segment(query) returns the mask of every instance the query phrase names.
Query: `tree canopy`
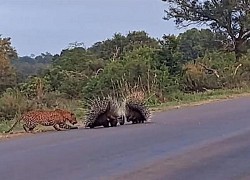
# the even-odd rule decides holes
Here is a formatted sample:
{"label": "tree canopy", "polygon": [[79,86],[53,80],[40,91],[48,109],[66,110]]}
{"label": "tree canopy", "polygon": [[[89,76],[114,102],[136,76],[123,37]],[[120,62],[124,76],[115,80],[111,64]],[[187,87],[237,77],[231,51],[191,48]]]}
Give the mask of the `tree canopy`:
{"label": "tree canopy", "polygon": [[191,0],[185,0],[187,1],[179,0],[161,0],[169,4],[169,9],[165,10],[166,14],[165,20],[174,19],[177,26],[180,27],[185,27],[191,25],[191,24],[206,25],[216,32],[218,32],[227,37],[226,41],[222,42],[226,50],[234,52],[237,60],[238,60],[242,53],[245,53],[245,46],[250,37],[250,1],[248,0]]}
{"label": "tree canopy", "polygon": [[108,39],[104,41],[95,43],[95,44],[88,49],[90,51],[96,54],[100,58],[104,59],[105,60],[116,60],[121,58],[125,53],[129,51],[133,51],[134,49],[147,46],[148,47],[159,47],[159,44],[157,40],[151,37],[144,31],[133,31],[126,34],[128,35],[123,35],[119,33],[115,33],[111,39]]}

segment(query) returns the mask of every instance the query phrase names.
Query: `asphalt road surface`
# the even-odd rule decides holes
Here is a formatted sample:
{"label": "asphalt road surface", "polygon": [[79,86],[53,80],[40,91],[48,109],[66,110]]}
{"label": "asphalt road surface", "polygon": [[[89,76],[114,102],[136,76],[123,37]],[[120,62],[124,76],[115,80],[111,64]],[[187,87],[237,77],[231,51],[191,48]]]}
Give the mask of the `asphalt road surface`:
{"label": "asphalt road surface", "polygon": [[152,122],[146,124],[126,125],[110,128],[86,129],[82,129],[59,132],[50,132],[42,133],[0,141],[0,180],[54,180],[117,179],[121,180],[126,179],[131,179],[144,180],[148,179],[179,180],[207,180],[250,179],[250,97],[242,97],[236,99],[212,103],[199,106],[181,108],[166,112],[156,113],[152,118]]}

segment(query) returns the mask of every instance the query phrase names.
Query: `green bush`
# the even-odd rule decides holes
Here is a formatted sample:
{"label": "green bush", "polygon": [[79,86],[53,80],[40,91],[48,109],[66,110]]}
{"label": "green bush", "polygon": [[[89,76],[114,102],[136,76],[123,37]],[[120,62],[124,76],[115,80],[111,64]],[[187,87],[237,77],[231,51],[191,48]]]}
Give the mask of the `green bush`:
{"label": "green bush", "polygon": [[[185,91],[195,91],[193,92],[205,91],[211,89],[226,89],[239,88],[243,88],[249,85],[250,73],[250,59],[246,56],[242,57],[238,63],[235,62],[234,54],[230,53],[214,52],[212,53],[208,53],[205,57],[197,59],[195,64],[190,62],[184,65],[183,75],[182,78],[182,83],[181,81],[182,86]],[[215,70],[217,73],[216,75]]]}
{"label": "green bush", "polygon": [[15,115],[19,115],[24,112],[31,109],[34,105],[34,103],[24,96],[19,90],[13,89],[8,89],[1,95],[0,100],[0,116],[2,120],[9,120],[15,117]]}

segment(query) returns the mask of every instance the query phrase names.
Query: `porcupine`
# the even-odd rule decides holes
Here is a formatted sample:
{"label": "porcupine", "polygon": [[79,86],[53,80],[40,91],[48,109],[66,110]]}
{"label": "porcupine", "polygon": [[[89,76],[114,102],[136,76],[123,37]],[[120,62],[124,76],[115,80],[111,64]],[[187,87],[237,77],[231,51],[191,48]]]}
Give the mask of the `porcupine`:
{"label": "porcupine", "polygon": [[87,113],[85,121],[85,128],[88,127],[93,128],[97,126],[101,126],[108,127],[110,123],[111,127],[117,126],[118,120],[118,116],[119,118],[118,112],[119,106],[117,100],[113,98],[109,97],[105,97],[103,98],[97,98],[92,101],[89,105],[89,110]]}
{"label": "porcupine", "polygon": [[149,120],[151,117],[151,113],[149,109],[144,102],[133,100],[125,100],[125,115],[127,122],[133,121],[132,122],[133,124],[140,123],[144,123],[145,121],[149,121]]}

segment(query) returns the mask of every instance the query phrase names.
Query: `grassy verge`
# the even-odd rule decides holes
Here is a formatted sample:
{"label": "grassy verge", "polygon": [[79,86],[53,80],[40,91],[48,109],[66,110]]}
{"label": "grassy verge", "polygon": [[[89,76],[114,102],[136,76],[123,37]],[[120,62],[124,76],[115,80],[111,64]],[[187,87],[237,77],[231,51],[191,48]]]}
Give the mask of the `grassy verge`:
{"label": "grassy verge", "polygon": [[171,95],[170,99],[172,99],[169,102],[161,104],[157,106],[153,106],[150,108],[154,111],[162,111],[170,109],[182,107],[183,106],[198,105],[224,99],[229,99],[241,96],[250,96],[250,89],[248,88],[246,89],[240,89],[222,90],[218,90],[208,91],[200,93],[194,93],[190,94],[184,93],[178,93]]}
{"label": "grassy verge", "polygon": [[[182,106],[198,105],[206,103],[213,101],[224,99],[227,99],[242,96],[250,96],[250,90],[249,88],[247,89],[241,89],[223,90],[219,90],[209,91],[201,93],[194,93],[190,94],[184,93],[179,92],[171,95],[168,102],[159,105],[153,106],[151,106],[151,110],[155,112],[156,111],[164,111],[170,109],[184,107]],[[2,133],[3,132],[9,129],[16,120],[11,120],[13,121],[4,121],[0,122],[0,133],[2,136],[7,135]],[[74,112],[79,120],[80,124],[82,124],[83,114],[84,116],[84,110],[80,108],[75,108]],[[24,132],[23,131],[22,126],[19,122],[18,124],[14,129],[14,133]],[[40,131],[45,131],[51,129],[51,127],[47,128],[47,127],[38,126],[38,129],[40,129]]]}

